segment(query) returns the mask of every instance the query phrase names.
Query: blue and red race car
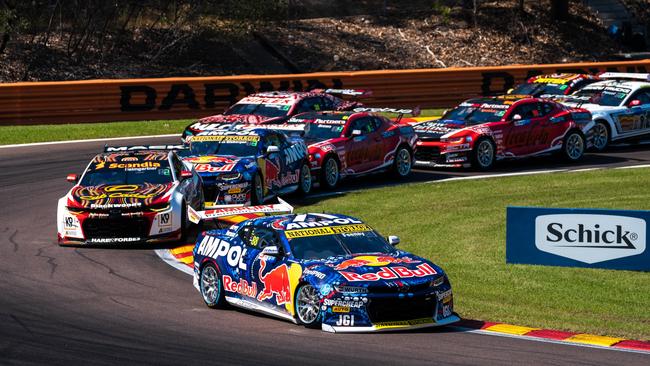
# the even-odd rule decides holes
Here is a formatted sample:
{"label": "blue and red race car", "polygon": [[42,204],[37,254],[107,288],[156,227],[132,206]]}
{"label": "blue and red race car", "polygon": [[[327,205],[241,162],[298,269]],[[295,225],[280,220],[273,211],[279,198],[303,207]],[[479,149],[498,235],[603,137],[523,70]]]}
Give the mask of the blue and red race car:
{"label": "blue and red race car", "polygon": [[[194,286],[199,290],[206,305],[212,308],[222,307],[226,303],[285,319],[295,323],[332,332],[364,332],[407,329],[446,325],[460,320],[453,310],[453,297],[450,282],[442,269],[425,259],[394,248],[400,240],[396,237],[385,238],[362,221],[345,215],[321,214],[288,214],[250,219],[225,229],[205,232],[198,237],[194,251]],[[249,212],[256,207],[242,207],[200,212],[203,219]],[[277,205],[258,206],[260,210],[270,212],[293,209],[284,202]]]}

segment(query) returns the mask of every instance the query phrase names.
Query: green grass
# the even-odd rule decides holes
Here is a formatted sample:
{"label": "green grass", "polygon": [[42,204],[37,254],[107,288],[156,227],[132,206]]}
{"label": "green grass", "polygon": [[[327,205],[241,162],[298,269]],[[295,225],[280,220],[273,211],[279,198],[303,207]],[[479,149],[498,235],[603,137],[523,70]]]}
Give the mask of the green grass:
{"label": "green grass", "polygon": [[[136,121],[126,122],[87,123],[75,124],[36,125],[24,126],[0,126],[0,145],[56,141],[104,138],[134,136],[140,136],[177,133],[180,135],[185,127],[193,121],[192,119],[177,120]],[[443,109],[427,109],[421,111],[421,116],[438,116],[442,113]]]}
{"label": "green grass", "polygon": [[133,136],[157,135],[160,134],[172,134],[176,133],[180,135],[183,130],[192,120],[187,119],[183,120],[168,120],[146,121],[120,122],[92,123],[47,125],[5,126],[0,127],[0,145],[55,141]]}
{"label": "green grass", "polygon": [[505,215],[507,205],[527,206],[638,209],[650,209],[650,191],[647,186],[650,176],[650,169],[629,169],[498,178],[451,182],[410,184],[364,191],[327,199],[306,207],[301,207],[299,211],[338,212],[360,217],[385,235],[399,235],[402,240],[401,248],[431,259],[447,271],[454,287],[455,310],[465,318],[504,322],[520,325],[648,340],[650,336],[650,273],[644,272],[505,264]]}

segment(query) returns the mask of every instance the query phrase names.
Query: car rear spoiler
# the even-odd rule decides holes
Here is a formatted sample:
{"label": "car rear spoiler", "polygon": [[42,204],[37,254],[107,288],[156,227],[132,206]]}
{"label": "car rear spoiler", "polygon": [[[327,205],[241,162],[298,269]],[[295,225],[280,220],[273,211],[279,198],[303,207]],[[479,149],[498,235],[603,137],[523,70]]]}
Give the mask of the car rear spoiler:
{"label": "car rear spoiler", "polygon": [[380,107],[358,107],[353,109],[354,112],[360,112],[383,113],[396,114],[399,116],[395,120],[396,123],[399,123],[403,116],[407,114],[414,117],[419,116],[421,111],[419,106],[415,106],[417,107],[411,109],[407,108]]}
{"label": "car rear spoiler", "polygon": [[187,148],[183,145],[173,144],[167,145],[144,145],[122,146],[112,146],[104,145],[104,152],[119,152],[142,151],[168,151],[183,150]]}
{"label": "car rear spoiler", "polygon": [[599,78],[602,79],[636,80],[645,81],[650,81],[650,73],[633,73],[611,72],[605,72],[598,75]]}
{"label": "car rear spoiler", "polygon": [[239,215],[250,214],[268,214],[293,213],[293,207],[285,201],[279,198],[278,199],[279,203],[275,204],[249,206],[237,205],[224,205],[202,211],[196,211],[190,206],[187,207],[188,218],[192,223],[197,224],[201,221],[210,220],[217,220],[221,218]]}

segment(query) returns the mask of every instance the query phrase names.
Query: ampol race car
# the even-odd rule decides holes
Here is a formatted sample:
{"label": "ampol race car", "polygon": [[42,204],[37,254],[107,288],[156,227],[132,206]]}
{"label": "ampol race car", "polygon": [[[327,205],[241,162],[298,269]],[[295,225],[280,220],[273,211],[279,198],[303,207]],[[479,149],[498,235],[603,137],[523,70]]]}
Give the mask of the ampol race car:
{"label": "ampol race car", "polygon": [[289,138],[281,132],[268,129],[252,128],[254,129],[218,130],[201,132],[189,138],[189,148],[181,152],[184,161],[194,165],[195,170],[202,176],[207,206],[214,206],[238,204],[260,204],[273,197],[296,191],[307,195],[311,190],[312,182],[307,154],[307,148],[303,140],[298,137]]}
{"label": "ampol race car", "polygon": [[68,175],[67,180],[76,184],[65,196],[58,200],[57,221],[58,241],[59,245],[152,243],[181,240],[191,224],[187,216],[187,206],[199,209],[203,206],[202,179],[192,168],[185,166],[174,151],[163,151],[183,148],[178,145],[155,146],[107,147],[105,152],[94,157],[80,178],[75,174]]}
{"label": "ampol race car", "polygon": [[340,99],[334,95],[345,95],[355,97],[364,97],[370,95],[371,91],[347,89],[328,89],[324,90],[316,90],[305,92],[277,91],[257,93],[245,97],[229,108],[222,114],[203,118],[186,127],[181,138],[185,140],[189,136],[205,131],[210,131],[216,129],[221,129],[223,124],[281,124],[287,121],[290,117],[300,113],[311,111],[344,110],[349,110],[362,104],[357,101],[348,101]]}
{"label": "ampol race car", "polygon": [[[425,259],[395,248],[400,239],[393,236],[386,239],[360,220],[344,215],[320,214],[289,214],[249,219],[226,229],[204,232],[198,237],[194,250],[194,284],[208,307],[218,308],[228,304],[267,314],[309,327],[331,332],[366,332],[407,329],[447,325],[460,320],[453,310],[453,296],[449,279],[441,268]],[[266,212],[281,211],[286,202],[266,209]],[[231,209],[224,213],[212,212],[209,218],[232,214]]]}
{"label": "ampol race car", "polygon": [[[414,155],[416,136],[412,127],[407,125],[402,125],[376,113],[368,112],[369,108],[357,108],[353,111],[343,112],[309,112],[292,117],[287,123],[304,126],[303,138],[308,145],[311,171],[320,181],[321,187],[333,189],[342,178],[390,170],[398,177],[405,177],[410,174]],[[400,113],[413,113],[413,111],[404,109]]]}
{"label": "ampol race car", "polygon": [[568,95],[576,91],[585,86],[598,81],[598,77],[587,74],[582,74],[563,73],[559,74],[554,74],[540,75],[529,78],[526,83],[517,86],[513,89],[509,90],[507,94],[520,95],[528,95],[536,97],[552,95]]}
{"label": "ampol race car", "polygon": [[586,110],[577,108],[569,108],[550,100],[510,95],[497,97],[470,99],[444,114],[440,120],[425,122],[414,126],[418,139],[414,165],[437,167],[473,167],[484,171],[492,168],[496,160],[521,158],[556,152],[563,154],[569,161],[576,161],[582,158],[584,152],[591,144],[591,136],[593,124],[590,113]]}
{"label": "ampol race car", "polygon": [[609,72],[598,75],[601,81],[586,86],[572,95],[556,100],[569,106],[583,108],[590,111],[595,124],[593,133],[594,137],[593,145],[596,150],[604,150],[611,142],[640,137],[650,134],[650,74],[632,73],[621,73]]}

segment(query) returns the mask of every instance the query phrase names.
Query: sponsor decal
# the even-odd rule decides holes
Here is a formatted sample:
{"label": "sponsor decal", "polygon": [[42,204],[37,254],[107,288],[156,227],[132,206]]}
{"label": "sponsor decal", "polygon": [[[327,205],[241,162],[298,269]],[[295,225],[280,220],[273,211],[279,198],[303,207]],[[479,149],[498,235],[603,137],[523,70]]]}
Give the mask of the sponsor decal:
{"label": "sponsor decal", "polygon": [[450,288],[449,290],[442,292],[436,292],[437,300],[440,301],[442,300],[445,303],[449,302],[451,299],[452,295],[452,291]]}
{"label": "sponsor decal", "polygon": [[[104,168],[113,169],[121,169],[138,170],[155,169],[161,167],[161,163],[157,162],[148,161],[144,162],[124,163],[111,163],[107,166],[105,166],[105,162],[98,163],[95,167],[95,169],[100,169]],[[123,159],[124,160],[127,158]]]}
{"label": "sponsor decal", "polygon": [[141,240],[141,238],[139,237],[125,237],[121,238],[119,237],[117,238],[91,238],[90,241],[92,243],[119,243],[136,242]]}
{"label": "sponsor decal", "polygon": [[283,264],[270,270],[270,271],[265,274],[263,273],[266,267],[266,259],[262,257],[260,260],[260,268],[258,274],[260,281],[262,285],[262,289],[257,298],[260,302],[272,298],[274,295],[277,306],[291,302],[291,290],[289,282],[289,277],[287,265]]}
{"label": "sponsor decal", "polygon": [[540,215],[535,218],[535,245],[541,251],[591,264],[641,254],[646,250],[646,221],[640,218],[614,215],[586,214],[558,214],[554,215]]}
{"label": "sponsor decal", "polygon": [[351,282],[364,281],[374,281],[394,279],[403,278],[424,277],[437,274],[437,271],[427,263],[422,263],[412,270],[402,266],[388,267],[384,267],[379,270],[380,271],[363,273],[362,274],[344,271],[339,271],[340,274],[343,275],[346,280]]}
{"label": "sponsor decal", "polygon": [[206,155],[204,156],[187,157],[182,159],[189,162],[197,164],[200,163],[209,163],[213,162],[218,163],[233,164],[237,161],[232,159],[224,157],[211,155]]}
{"label": "sponsor decal", "polygon": [[171,213],[164,213],[158,215],[159,222],[159,226],[171,226],[172,222],[171,217]]}
{"label": "sponsor decal", "polygon": [[417,319],[402,321],[383,322],[375,323],[374,325],[376,329],[397,328],[404,327],[420,325],[428,324],[432,324],[433,320],[430,318],[421,318]]}
{"label": "sponsor decal", "polygon": [[236,143],[241,142],[256,142],[260,140],[260,136],[256,135],[244,135],[246,136],[238,135],[208,135],[200,134],[202,135],[197,135],[190,138],[190,141],[195,142],[227,142],[225,143],[232,142]]}
{"label": "sponsor decal", "polygon": [[284,150],[285,156],[286,164],[289,165],[307,156],[307,152],[308,150],[306,144],[302,141],[298,141],[288,148]]}
{"label": "sponsor decal", "polygon": [[344,225],[324,227],[311,228],[305,229],[291,230],[285,231],[285,236],[289,239],[314,236],[330,235],[346,233],[363,232],[373,230],[365,224],[355,224],[353,225]]}
{"label": "sponsor decal", "polygon": [[241,278],[239,282],[234,281],[231,276],[226,275],[222,275],[223,282],[223,286],[226,291],[237,293],[244,296],[254,298],[257,296],[257,284],[253,282],[254,283],[249,284],[249,282]]}
{"label": "sponsor decal", "polygon": [[409,258],[410,257],[397,258],[390,256],[358,256],[351,259],[345,260],[334,267],[335,270],[342,270],[353,267],[372,266],[384,266],[389,264],[402,263],[420,263],[421,261]]}
{"label": "sponsor decal", "polygon": [[326,276],[325,274],[316,270],[306,269],[303,271],[303,275],[309,275],[314,276],[321,280],[325,278]]}
{"label": "sponsor decal", "polygon": [[[111,204],[91,204],[90,207],[92,209],[98,209],[119,208],[134,208],[141,207],[143,203],[137,202],[133,203],[127,203],[117,204],[119,203]],[[96,199],[100,199],[102,198],[98,198]],[[85,198],[80,198],[83,199]]]}
{"label": "sponsor decal", "polygon": [[130,146],[110,147],[106,147],[105,150],[107,152],[123,152],[127,151],[146,150],[180,150],[184,149],[184,145],[140,145],[136,146]]}
{"label": "sponsor decal", "polygon": [[336,323],[336,326],[354,326],[355,320],[355,316],[353,315],[339,315],[339,318]]}
{"label": "sponsor decal", "polygon": [[64,228],[68,230],[78,228],[78,221],[75,217],[69,216],[65,216],[64,219]]}
{"label": "sponsor decal", "polygon": [[[346,300],[336,299],[327,299],[327,298],[323,300],[323,305],[328,306],[339,307],[356,308],[360,308],[364,306],[365,306],[365,302],[361,301]],[[364,298],[364,300],[366,300],[367,301],[368,300]]]}
{"label": "sponsor decal", "polygon": [[348,218],[339,218],[335,216],[325,214],[315,215],[325,218],[325,220],[313,221],[303,221],[305,216],[297,215],[293,222],[288,223],[285,229],[290,230],[302,228],[325,227],[334,225],[353,224],[363,224],[363,222],[359,220]]}
{"label": "sponsor decal", "polygon": [[101,200],[109,198],[111,199],[120,198],[125,198],[146,199],[156,197],[156,193],[145,194],[134,192],[135,193],[119,192],[109,194],[101,194],[93,196],[80,196],[79,198],[82,200],[93,201],[97,200]]}
{"label": "sponsor decal", "polygon": [[211,236],[205,236],[202,240],[197,251],[197,254],[216,259],[220,257],[225,257],[229,266],[234,268],[238,268],[242,270],[247,270],[247,264],[243,261],[247,250],[240,246],[232,245],[227,242]]}
{"label": "sponsor decal", "polygon": [[350,311],[350,307],[340,306],[336,306],[332,307],[332,312],[337,313],[349,313]]}
{"label": "sponsor decal", "polygon": [[227,172],[232,171],[235,167],[236,164],[232,163],[233,164],[225,164],[221,166],[214,166],[208,163],[200,163],[195,165],[195,169],[197,173],[208,173],[223,172]]}

